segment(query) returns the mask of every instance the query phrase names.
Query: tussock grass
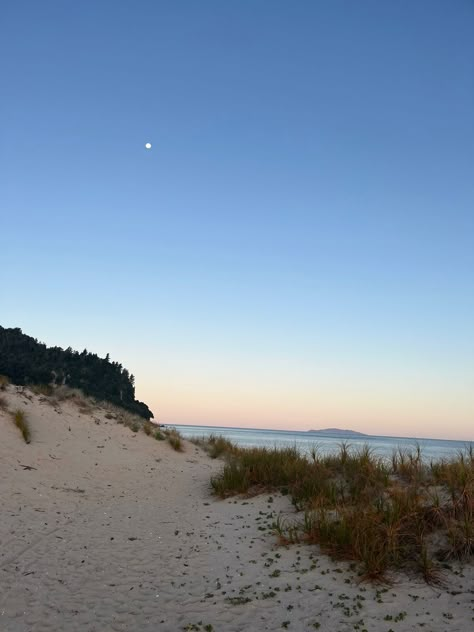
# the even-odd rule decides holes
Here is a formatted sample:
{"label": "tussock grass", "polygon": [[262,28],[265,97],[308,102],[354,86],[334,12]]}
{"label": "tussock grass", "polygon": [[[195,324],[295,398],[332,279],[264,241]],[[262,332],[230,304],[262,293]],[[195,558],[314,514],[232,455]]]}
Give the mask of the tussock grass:
{"label": "tussock grass", "polygon": [[[221,472],[210,480],[214,494],[225,497],[235,494],[277,490],[290,494],[296,511],[304,511],[304,518],[298,523],[279,520],[274,525],[275,532],[282,543],[302,541],[318,545],[334,558],[359,561],[361,577],[374,580],[383,579],[389,569],[402,569],[420,574],[431,584],[441,580],[441,562],[451,559],[473,560],[474,552],[474,449],[468,448],[453,459],[432,463],[425,462],[418,446],[412,451],[397,451],[389,461],[377,457],[368,446],[353,451],[347,443],[342,443],[337,454],[323,456],[315,448],[308,458],[294,448],[273,449],[263,448],[241,448],[219,442],[219,453],[225,456],[226,461]],[[214,439],[209,442],[210,449],[217,443]]]}
{"label": "tussock grass", "polygon": [[26,418],[25,412],[19,409],[15,410],[17,411],[12,412],[12,417],[14,423],[20,431],[25,442],[25,443],[29,444],[31,440],[31,434],[30,430],[29,425]]}
{"label": "tussock grass", "polygon": [[104,401],[96,404],[105,411],[104,417],[109,420],[113,419],[118,424],[123,425],[129,428],[134,432],[138,432],[142,427],[145,431],[145,426],[147,423],[151,429],[155,426],[149,422],[145,422],[144,419],[118,406],[109,402]]}
{"label": "tussock grass", "polygon": [[4,391],[10,383],[10,379],[6,376],[2,375],[0,375],[0,391]]}
{"label": "tussock grass", "polygon": [[225,438],[221,436],[215,435],[211,435],[208,440],[208,453],[210,457],[214,459],[223,456],[224,454],[228,455],[234,453],[235,446],[232,442]]}
{"label": "tussock grass", "polygon": [[193,438],[189,440],[200,447],[213,459],[232,454],[237,448],[233,443],[224,437],[211,434],[210,436],[203,438]]}
{"label": "tussock grass", "polygon": [[66,385],[61,385],[54,388],[54,394],[55,398],[59,401],[75,400],[79,405],[87,403],[89,401],[84,394],[80,389],[70,387]]}
{"label": "tussock grass", "polygon": [[33,393],[47,397],[51,397],[53,395],[55,391],[52,385],[48,384],[31,384],[30,389]]}
{"label": "tussock grass", "polygon": [[166,438],[164,434],[160,430],[156,430],[153,435],[156,440],[160,441],[164,441]]}
{"label": "tussock grass", "polygon": [[147,436],[150,436],[152,434],[153,430],[153,424],[151,424],[151,423],[147,421],[143,423],[143,430]]}
{"label": "tussock grass", "polygon": [[181,435],[176,429],[172,428],[173,429],[165,429],[164,433],[168,442],[174,450],[180,452],[184,450],[183,444],[183,440]]}
{"label": "tussock grass", "polygon": [[94,408],[88,405],[84,406],[82,406],[78,408],[78,412],[81,414],[86,415],[92,415],[93,411],[94,413]]}
{"label": "tussock grass", "polygon": [[5,396],[0,394],[0,410],[8,411],[8,404],[7,400]]}

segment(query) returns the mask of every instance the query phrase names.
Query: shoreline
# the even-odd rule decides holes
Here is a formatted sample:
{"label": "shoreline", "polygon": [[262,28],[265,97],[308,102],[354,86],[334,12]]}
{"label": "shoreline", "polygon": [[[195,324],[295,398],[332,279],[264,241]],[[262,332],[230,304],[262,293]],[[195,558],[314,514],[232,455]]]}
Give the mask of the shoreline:
{"label": "shoreline", "polygon": [[228,632],[287,629],[298,631],[315,630],[403,631],[425,629],[434,632],[469,629],[474,615],[474,572],[471,565],[454,564],[444,572],[446,585],[434,588],[420,580],[401,574],[391,575],[391,586],[361,583],[351,562],[334,562],[315,546],[299,544],[280,546],[271,526],[278,515],[294,518],[295,513],[288,496],[267,493],[251,497],[238,496],[220,500],[211,494],[210,477],[222,469],[222,461],[210,459],[202,450],[185,440],[183,453],[173,451],[168,442],[156,440],[107,418],[107,411],[99,407],[90,414],[81,414],[73,404],[65,402],[56,410],[40,396],[17,394],[11,386],[6,394],[10,407],[24,408],[31,426],[31,443],[26,445],[8,416],[0,409],[0,495],[3,507],[0,534],[0,628],[6,632],[108,631],[123,632],[136,629],[142,632],[189,630]]}
{"label": "shoreline", "polygon": [[438,438],[420,437],[364,434],[359,435],[329,434],[323,434],[319,431],[264,428],[243,427],[235,426],[210,426],[203,424],[182,424],[167,422],[162,424],[167,427],[186,428],[203,428],[211,430],[220,430],[252,432],[292,434],[296,434],[305,436],[312,435],[316,435],[322,438],[329,438],[343,440],[351,440],[362,441],[366,439],[379,439],[384,440],[388,439],[417,442],[416,441],[458,443],[468,445],[474,445],[474,439],[458,439]]}

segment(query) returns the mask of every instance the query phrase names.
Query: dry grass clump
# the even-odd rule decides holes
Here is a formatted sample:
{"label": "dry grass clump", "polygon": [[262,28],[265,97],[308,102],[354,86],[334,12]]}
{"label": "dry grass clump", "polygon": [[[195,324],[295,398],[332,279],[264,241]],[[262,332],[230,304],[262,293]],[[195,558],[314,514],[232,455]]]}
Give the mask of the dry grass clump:
{"label": "dry grass clump", "polygon": [[10,383],[10,381],[8,377],[3,375],[0,375],[0,391],[4,391]]}
{"label": "dry grass clump", "polygon": [[92,406],[88,405],[83,405],[78,408],[79,413],[85,415],[89,416],[90,414],[91,416],[94,411],[94,409]]}
{"label": "dry grass clump", "polygon": [[30,390],[37,395],[41,395],[47,397],[51,397],[54,393],[55,391],[53,386],[49,384],[34,384],[30,386]]}
{"label": "dry grass clump", "polygon": [[8,411],[8,403],[6,398],[4,395],[0,395],[0,410]]}
{"label": "dry grass clump", "polygon": [[309,459],[293,448],[276,449],[260,448],[245,449],[234,446],[226,451],[227,460],[221,473],[210,480],[214,492],[221,497],[256,490],[280,490],[291,495],[293,503],[298,511],[304,511],[304,519],[297,523],[275,523],[275,531],[282,542],[304,541],[317,544],[332,557],[359,561],[363,578],[382,579],[389,569],[403,569],[420,573],[429,583],[439,581],[441,574],[440,563],[454,558],[468,560],[474,556],[474,453],[472,447],[453,459],[428,464],[423,460],[419,447],[411,452],[397,451],[390,463],[378,457],[367,446],[355,452],[346,444],[342,444],[337,455],[320,456],[315,449]]}
{"label": "dry grass clump", "polygon": [[214,435],[212,434],[203,438],[195,437],[190,439],[191,442],[200,447],[213,459],[223,456],[228,456],[238,449],[236,445],[231,442],[231,441],[220,435]]}
{"label": "dry grass clump", "polygon": [[174,450],[180,452],[184,450],[183,444],[183,440],[181,434],[176,429],[172,428],[173,429],[165,429],[164,433],[168,442]]}
{"label": "dry grass clump", "polygon": [[150,436],[152,434],[153,430],[153,424],[148,421],[145,421],[143,424],[143,430],[147,436]]}
{"label": "dry grass clump", "polygon": [[[112,419],[116,421],[116,423],[123,425],[129,428],[134,432],[138,432],[142,427],[147,434],[151,434],[153,424],[134,414],[109,402],[104,401],[100,403],[100,408],[106,411],[104,415],[105,419]],[[150,433],[147,432],[149,426]],[[147,429],[144,426],[148,424]]]}
{"label": "dry grass clump", "polygon": [[229,455],[233,453],[236,447],[233,443],[224,437],[217,435],[213,435],[211,434],[208,439],[207,444],[207,451],[210,457],[214,459],[220,457],[224,455]]}
{"label": "dry grass clump", "polygon": [[96,407],[97,403],[93,398],[88,397],[79,389],[70,387],[65,385],[61,385],[53,389],[53,393],[54,397],[57,402],[70,401],[77,405],[80,408],[88,409]]}
{"label": "dry grass clump", "polygon": [[19,409],[15,410],[17,411],[12,412],[12,416],[14,423],[20,431],[25,442],[25,443],[29,444],[31,440],[31,434],[29,426],[26,417],[25,412]]}

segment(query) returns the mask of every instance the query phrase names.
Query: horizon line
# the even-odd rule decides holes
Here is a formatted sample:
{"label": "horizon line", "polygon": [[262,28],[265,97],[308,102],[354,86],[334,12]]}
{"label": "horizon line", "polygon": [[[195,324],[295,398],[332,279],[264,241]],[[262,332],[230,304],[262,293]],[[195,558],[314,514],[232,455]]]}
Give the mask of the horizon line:
{"label": "horizon line", "polygon": [[[239,426],[217,426],[204,424],[166,423],[159,423],[159,425],[180,426],[185,426],[207,428],[224,428],[232,430],[243,430],[264,431],[292,433],[298,432],[307,434],[313,432],[322,432],[326,429],[318,430],[292,430],[269,428],[241,427]],[[474,443],[474,439],[445,439],[430,437],[402,436],[392,435],[377,435],[364,433],[360,433],[362,437],[375,438],[408,439],[424,441],[447,441],[470,444]],[[359,432],[349,430],[347,432]]]}

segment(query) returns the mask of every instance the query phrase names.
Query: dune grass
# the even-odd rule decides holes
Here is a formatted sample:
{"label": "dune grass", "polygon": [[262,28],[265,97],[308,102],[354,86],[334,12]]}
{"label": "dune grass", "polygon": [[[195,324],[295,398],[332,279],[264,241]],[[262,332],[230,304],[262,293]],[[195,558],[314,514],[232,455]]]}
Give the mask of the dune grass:
{"label": "dune grass", "polygon": [[51,397],[54,393],[54,389],[52,385],[48,384],[31,384],[30,389],[33,393],[47,397]]}
{"label": "dune grass", "polygon": [[203,438],[193,438],[189,440],[200,447],[213,459],[218,458],[224,455],[228,456],[238,449],[231,441],[219,435],[215,435],[211,434],[210,436]]}
{"label": "dune grass", "polygon": [[310,459],[299,453],[296,448],[270,449],[229,447],[223,451],[226,461],[221,472],[210,480],[214,493],[222,497],[242,493],[277,490],[290,494],[296,510],[304,513],[301,520],[275,522],[274,529],[281,543],[302,542],[317,544],[334,558],[359,561],[361,576],[375,580],[384,578],[390,569],[403,569],[420,574],[431,584],[441,580],[442,564],[452,559],[472,560],[474,553],[474,452],[470,447],[452,459],[433,463],[424,462],[419,448],[409,452],[397,451],[390,461],[377,457],[368,446],[353,451],[348,444],[342,443],[337,454],[324,456],[313,450]]}
{"label": "dune grass", "polygon": [[143,424],[143,430],[147,436],[150,436],[152,434],[153,430],[153,424],[147,421],[146,420]]}
{"label": "dune grass", "polygon": [[171,429],[165,429],[164,433],[168,442],[174,450],[180,452],[184,450],[182,435],[175,429],[173,428]]}
{"label": "dune grass", "polygon": [[8,411],[8,403],[7,398],[3,395],[0,394],[0,410]]}
{"label": "dune grass", "polygon": [[30,430],[29,425],[26,418],[25,412],[19,409],[12,412],[12,416],[14,423],[20,431],[25,442],[25,443],[29,444],[31,440],[31,434]]}
{"label": "dune grass", "polygon": [[6,376],[4,375],[0,375],[0,391],[4,391],[10,383],[10,379]]}

